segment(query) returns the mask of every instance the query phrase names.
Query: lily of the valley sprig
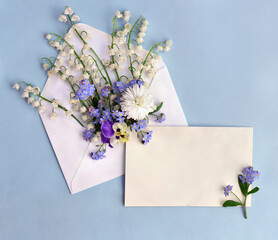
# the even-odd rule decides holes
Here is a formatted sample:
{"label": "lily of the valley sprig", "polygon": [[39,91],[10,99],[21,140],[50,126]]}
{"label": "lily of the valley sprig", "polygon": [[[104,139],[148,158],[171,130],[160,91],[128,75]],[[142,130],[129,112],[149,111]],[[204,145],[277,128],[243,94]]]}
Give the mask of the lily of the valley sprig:
{"label": "lily of the valley sprig", "polygon": [[237,201],[229,200],[228,200],[223,203],[223,207],[229,207],[242,206],[243,208],[244,216],[247,220],[247,212],[246,205],[247,197],[250,195],[255,193],[259,191],[259,187],[254,187],[253,189],[249,191],[250,187],[253,183],[255,179],[259,178],[260,173],[259,172],[255,170],[250,166],[251,167],[244,168],[242,171],[242,175],[238,175],[238,183],[240,188],[243,195],[244,200],[243,201],[232,191],[234,186],[228,185],[224,188],[224,193],[225,197],[229,196],[229,193],[233,194]]}
{"label": "lily of the valley sprig", "polygon": [[[152,138],[152,132],[148,128],[149,121],[163,122],[166,118],[165,114],[159,112],[164,102],[156,104],[149,88],[149,83],[145,78],[152,80],[155,76],[157,71],[156,64],[162,60],[158,52],[168,52],[172,44],[171,40],[155,43],[145,55],[142,46],[149,22],[141,15],[133,24],[129,23],[130,11],[117,11],[112,20],[113,28],[111,36],[111,43],[107,46],[110,58],[103,59],[87,42],[92,36],[75,23],[81,19],[70,7],[65,8],[58,21],[65,22],[68,26],[65,37],[55,33],[49,33],[45,36],[51,46],[60,51],[59,57],[42,58],[41,62],[49,77],[55,74],[59,75],[61,80],[70,85],[71,89],[69,100],[72,109],[66,109],[58,98],[49,99],[41,95],[40,87],[34,87],[30,84],[23,81],[14,84],[13,88],[19,91],[20,85],[25,85],[22,97],[27,99],[27,102],[42,113],[48,109],[44,102],[50,104],[50,118],[55,119],[59,117],[59,110],[64,111],[66,116],[74,118],[84,129],[82,138],[86,141],[91,141],[96,143],[98,150],[90,154],[93,160],[98,160],[104,158],[107,146],[112,148],[118,144],[127,142],[130,136],[129,131],[137,131],[137,136],[143,144],[147,144]],[[83,45],[81,52],[77,51],[71,42],[74,33]],[[128,74],[121,74],[126,62],[128,63]],[[77,119],[73,112],[78,112],[82,114],[81,119]],[[68,32],[72,27],[73,31]]]}

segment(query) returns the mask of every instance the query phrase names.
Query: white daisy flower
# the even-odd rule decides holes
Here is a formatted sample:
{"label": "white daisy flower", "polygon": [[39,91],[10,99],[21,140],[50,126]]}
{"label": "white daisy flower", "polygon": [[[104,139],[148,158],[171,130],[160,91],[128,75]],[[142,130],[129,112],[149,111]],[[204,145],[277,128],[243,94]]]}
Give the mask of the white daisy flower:
{"label": "white daisy flower", "polygon": [[121,107],[122,111],[124,111],[128,119],[131,118],[135,120],[141,120],[145,118],[148,114],[148,113],[152,112],[155,108],[153,97],[150,92],[146,87],[142,86],[141,87],[137,84],[132,87],[128,87],[124,93],[122,95],[120,102]]}

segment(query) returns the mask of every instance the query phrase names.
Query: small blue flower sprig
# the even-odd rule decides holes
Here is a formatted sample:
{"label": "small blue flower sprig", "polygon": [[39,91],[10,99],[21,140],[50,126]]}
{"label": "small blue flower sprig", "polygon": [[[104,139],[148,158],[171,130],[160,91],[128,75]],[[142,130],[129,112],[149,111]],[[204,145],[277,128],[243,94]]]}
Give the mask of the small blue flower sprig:
{"label": "small blue flower sprig", "polygon": [[236,197],[238,201],[228,200],[223,203],[223,207],[229,207],[242,206],[243,208],[244,216],[247,220],[247,212],[246,205],[247,197],[251,194],[253,194],[259,191],[259,187],[254,187],[253,189],[249,191],[249,188],[252,183],[253,185],[254,180],[259,178],[260,174],[258,171],[253,169],[254,168],[250,166],[245,168],[242,171],[242,175],[238,175],[238,183],[244,198],[244,201],[241,201],[239,197],[232,191],[233,187],[234,186],[228,185],[224,188],[224,193],[225,197],[229,196],[229,193],[231,193]]}

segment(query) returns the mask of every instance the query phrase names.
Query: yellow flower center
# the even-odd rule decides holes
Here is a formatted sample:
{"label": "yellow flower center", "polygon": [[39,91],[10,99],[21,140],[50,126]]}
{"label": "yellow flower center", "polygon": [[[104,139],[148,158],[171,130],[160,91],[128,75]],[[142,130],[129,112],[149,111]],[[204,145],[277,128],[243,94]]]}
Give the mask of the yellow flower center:
{"label": "yellow flower center", "polygon": [[139,96],[135,98],[135,104],[138,106],[142,106],[144,103],[144,97],[140,96]]}

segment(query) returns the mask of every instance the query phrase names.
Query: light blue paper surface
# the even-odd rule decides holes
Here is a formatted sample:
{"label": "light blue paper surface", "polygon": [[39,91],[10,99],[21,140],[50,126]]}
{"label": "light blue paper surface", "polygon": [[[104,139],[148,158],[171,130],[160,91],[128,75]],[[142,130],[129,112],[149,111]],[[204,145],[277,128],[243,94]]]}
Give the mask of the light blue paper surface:
{"label": "light blue paper surface", "polygon": [[[1,102],[0,147],[1,151],[0,170],[0,240],[34,239],[85,240],[89,239],[100,240],[168,240],[191,239],[228,240],[243,238],[272,240],[277,238],[278,200],[277,184],[278,180],[278,93],[278,1],[241,0],[181,1],[88,1],[69,1],[1,0],[0,5],[1,35],[0,42],[0,98]],[[248,209],[249,220],[244,219],[240,208],[196,208],[184,207],[140,208],[123,208],[124,179],[121,177],[75,195],[70,195],[44,128],[36,111],[26,104],[17,92],[11,89],[13,82],[24,80],[43,87],[47,77],[40,65],[40,57],[57,55],[44,38],[45,33],[50,32],[65,33],[65,25],[56,20],[65,5],[69,5],[76,11],[82,21],[108,33],[112,30],[111,19],[115,10],[131,9],[132,19],[142,14],[150,21],[144,47],[149,48],[154,40],[158,40],[171,38],[174,43],[172,50],[164,59],[168,67],[188,122],[192,126],[254,126],[254,167],[261,171],[261,179],[256,182],[261,189],[252,199],[252,208]]]}

